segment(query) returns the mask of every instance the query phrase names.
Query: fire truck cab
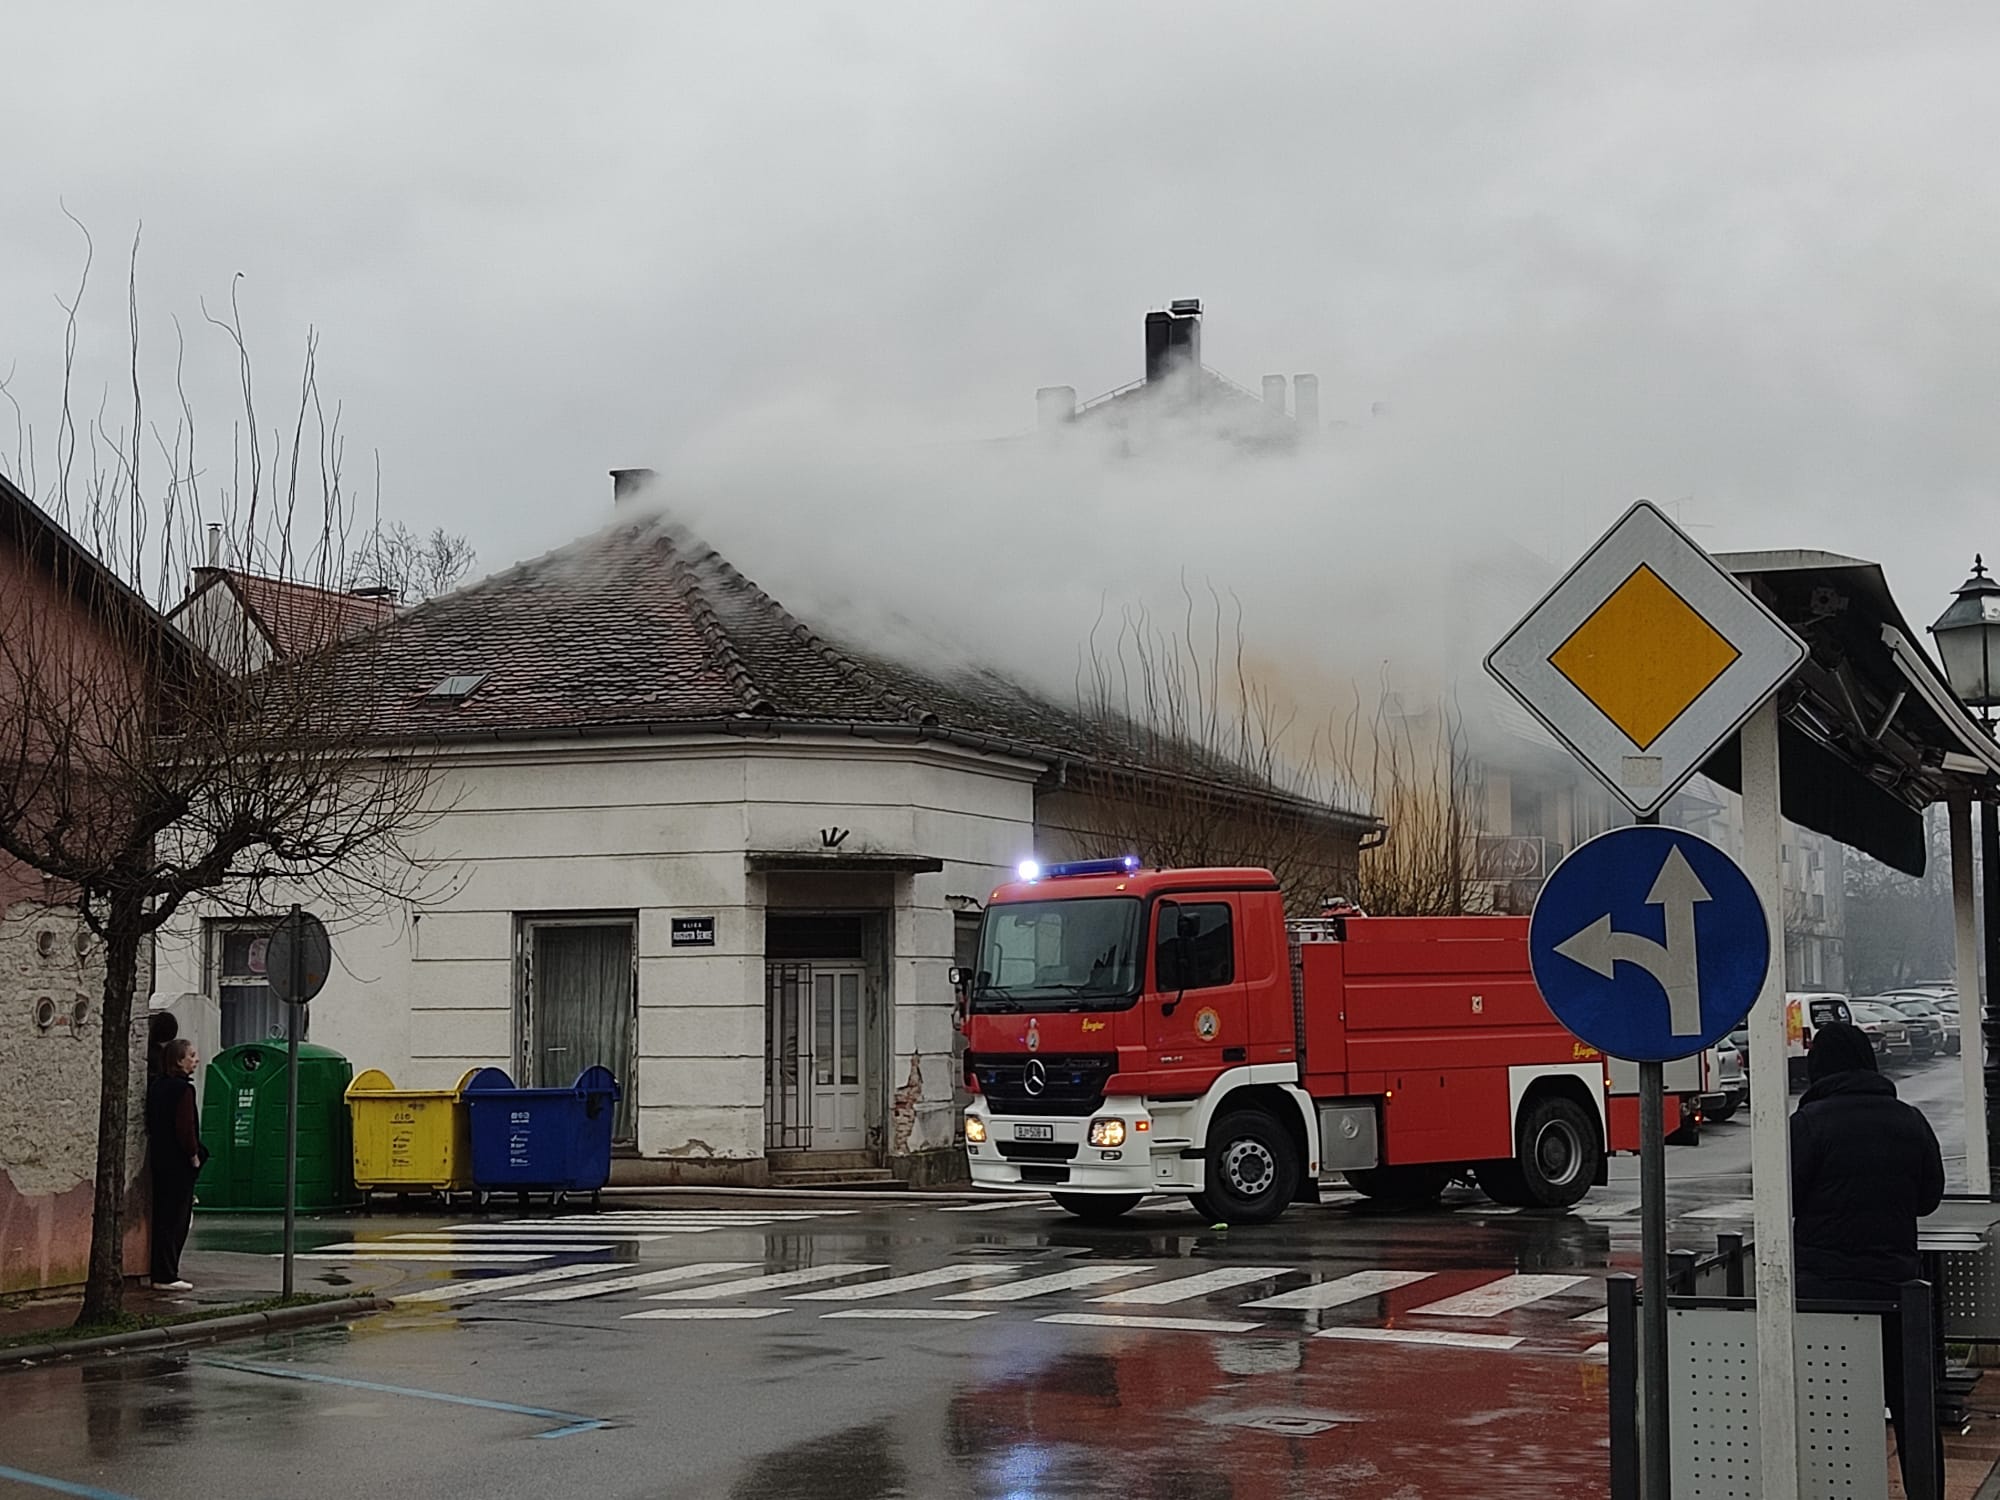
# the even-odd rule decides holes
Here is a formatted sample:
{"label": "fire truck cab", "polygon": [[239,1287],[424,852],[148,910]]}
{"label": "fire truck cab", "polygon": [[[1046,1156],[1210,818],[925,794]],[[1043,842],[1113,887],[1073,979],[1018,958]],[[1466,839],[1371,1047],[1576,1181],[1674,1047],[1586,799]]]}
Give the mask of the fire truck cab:
{"label": "fire truck cab", "polygon": [[1498,917],[1392,918],[1340,915],[1287,923],[1276,877],[1261,868],[1146,870],[1130,858],[1058,864],[995,890],[983,919],[976,966],[953,973],[966,1009],[967,1143],[972,1180],[981,1187],[1052,1192],[1060,1205],[1087,1219],[1115,1219],[1150,1193],[1185,1194],[1204,1215],[1237,1223],[1266,1222],[1337,1174],[1371,1197],[1434,1199],[1455,1176],[1470,1175],[1500,1203],[1566,1207],[1603,1179],[1607,1151],[1637,1149],[1637,1100],[1611,1097],[1605,1059],[1561,1028],[1529,974],[1526,919]]}

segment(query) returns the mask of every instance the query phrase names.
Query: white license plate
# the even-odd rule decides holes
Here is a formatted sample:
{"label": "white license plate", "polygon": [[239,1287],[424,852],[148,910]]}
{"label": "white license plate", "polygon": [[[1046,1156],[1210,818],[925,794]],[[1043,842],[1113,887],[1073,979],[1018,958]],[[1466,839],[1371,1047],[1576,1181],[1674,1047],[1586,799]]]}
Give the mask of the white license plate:
{"label": "white license plate", "polygon": [[1022,1141],[1037,1141],[1052,1142],[1054,1138],[1053,1126],[1044,1124],[1017,1124],[1014,1128],[1014,1139]]}

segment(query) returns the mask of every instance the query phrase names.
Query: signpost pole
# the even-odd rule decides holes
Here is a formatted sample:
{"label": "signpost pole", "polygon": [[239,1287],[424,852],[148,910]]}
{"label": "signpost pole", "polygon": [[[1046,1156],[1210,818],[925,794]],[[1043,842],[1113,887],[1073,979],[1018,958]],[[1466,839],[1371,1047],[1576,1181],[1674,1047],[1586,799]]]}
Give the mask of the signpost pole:
{"label": "signpost pole", "polygon": [[285,1003],[287,1040],[287,1102],[282,1294],[287,1299],[294,1295],[297,1180],[297,1150],[299,1103],[299,1033],[301,1005],[298,998],[304,992],[303,969],[305,947],[300,907],[294,903],[289,920],[297,931],[289,946],[290,996]]}
{"label": "signpost pole", "polygon": [[1761,1492],[1765,1500],[1796,1500],[1800,1494],[1797,1437],[1795,1286],[1789,1175],[1789,1067],[1785,987],[1778,709],[1773,699],[1755,711],[1740,731],[1746,870],[1761,899],[1770,929],[1771,961],[1749,1019],[1751,1135]]}
{"label": "signpost pole", "polygon": [[1664,1065],[1656,1061],[1639,1062],[1640,1135],[1640,1181],[1642,1228],[1642,1364],[1640,1369],[1644,1485],[1642,1493],[1649,1500],[1670,1500],[1671,1486],[1669,1415],[1664,1094]]}
{"label": "signpost pole", "polygon": [[[1667,1280],[1667,1205],[1665,1171],[1664,1064],[1658,1061],[1639,1062],[1642,1314],[1640,1368],[1643,1494],[1647,1500],[1671,1500]],[[1658,825],[1657,813],[1638,818],[1640,826]]]}

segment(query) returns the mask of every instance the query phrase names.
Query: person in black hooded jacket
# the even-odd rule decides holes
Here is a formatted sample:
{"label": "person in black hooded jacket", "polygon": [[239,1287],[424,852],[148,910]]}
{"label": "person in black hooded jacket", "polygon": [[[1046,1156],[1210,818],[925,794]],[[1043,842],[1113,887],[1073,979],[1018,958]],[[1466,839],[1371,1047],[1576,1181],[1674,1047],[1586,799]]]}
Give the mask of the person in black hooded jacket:
{"label": "person in black hooded jacket", "polygon": [[[1832,1022],[1817,1029],[1807,1057],[1809,1086],[1790,1123],[1793,1216],[1798,1296],[1806,1300],[1896,1301],[1900,1284],[1923,1275],[1917,1247],[1917,1220],[1938,1208],[1945,1187],[1941,1148],[1924,1114],[1898,1098],[1892,1081],[1880,1073],[1869,1037],[1853,1024]],[[1894,1317],[1884,1319],[1883,1348],[1885,1394],[1905,1464],[1908,1454],[1899,1331]],[[1934,1431],[1938,1475],[1943,1473],[1942,1438]]]}

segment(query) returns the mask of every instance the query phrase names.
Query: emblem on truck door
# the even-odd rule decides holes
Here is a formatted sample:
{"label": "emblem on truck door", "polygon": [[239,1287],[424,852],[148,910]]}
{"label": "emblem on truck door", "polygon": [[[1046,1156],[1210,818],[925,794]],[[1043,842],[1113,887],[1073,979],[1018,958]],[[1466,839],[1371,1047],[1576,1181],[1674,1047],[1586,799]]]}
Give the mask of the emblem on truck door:
{"label": "emblem on truck door", "polygon": [[1214,1040],[1219,1032],[1221,1022],[1218,1014],[1213,1008],[1205,1008],[1198,1012],[1195,1021],[1195,1027],[1198,1037],[1205,1042]]}

